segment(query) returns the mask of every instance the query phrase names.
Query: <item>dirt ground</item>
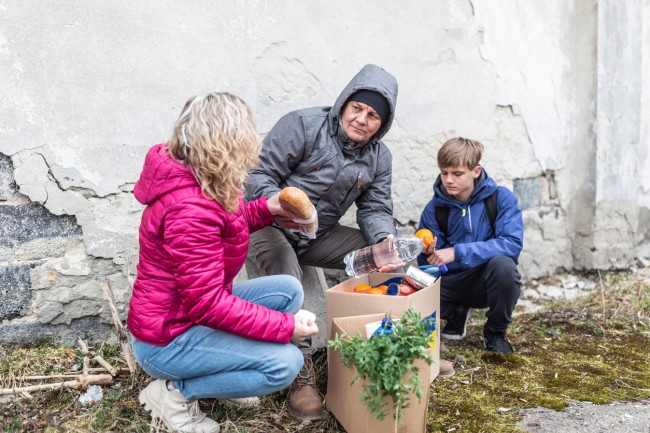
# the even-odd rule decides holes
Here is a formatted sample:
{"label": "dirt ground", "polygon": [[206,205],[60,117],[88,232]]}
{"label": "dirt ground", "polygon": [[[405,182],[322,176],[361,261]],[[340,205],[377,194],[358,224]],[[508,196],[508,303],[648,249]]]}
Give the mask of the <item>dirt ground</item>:
{"label": "dirt ground", "polygon": [[532,433],[650,433],[650,399],[645,401],[625,402],[615,402],[609,405],[599,405],[582,402],[576,402],[564,411],[559,412],[547,409],[540,408],[525,410],[523,419],[518,426]]}

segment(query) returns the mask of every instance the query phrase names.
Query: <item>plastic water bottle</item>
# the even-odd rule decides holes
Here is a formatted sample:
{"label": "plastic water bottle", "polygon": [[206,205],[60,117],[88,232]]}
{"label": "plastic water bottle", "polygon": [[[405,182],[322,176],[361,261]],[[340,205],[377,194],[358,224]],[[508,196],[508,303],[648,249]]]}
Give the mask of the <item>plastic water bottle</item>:
{"label": "plastic water bottle", "polygon": [[382,267],[387,265],[400,264],[404,265],[408,262],[416,258],[423,248],[423,242],[420,238],[414,237],[399,237],[388,239],[380,243],[348,253],[344,258],[347,276],[358,277],[377,271]]}

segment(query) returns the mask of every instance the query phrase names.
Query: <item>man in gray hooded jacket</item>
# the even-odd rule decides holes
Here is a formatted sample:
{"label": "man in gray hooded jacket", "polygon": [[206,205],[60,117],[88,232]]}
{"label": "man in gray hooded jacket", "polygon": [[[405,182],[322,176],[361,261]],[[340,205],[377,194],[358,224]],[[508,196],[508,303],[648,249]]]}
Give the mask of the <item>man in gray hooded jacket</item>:
{"label": "man in gray hooded jacket", "polygon": [[[353,78],[341,93],[332,107],[316,107],[294,111],[282,117],[265,137],[258,168],[252,172],[246,193],[248,200],[263,196],[270,197],[286,186],[293,186],[303,190],[316,208],[318,216],[318,228],[315,240],[275,225],[251,234],[249,256],[267,275],[287,274],[302,278],[301,264],[329,268],[344,269],[343,257],[349,252],[379,242],[396,233],[391,195],[392,161],[391,153],[381,139],[389,130],[393,121],[398,90],[397,79],[377,65],[365,65]],[[322,404],[316,388],[311,358],[307,353],[303,369],[289,391],[289,411],[300,419],[317,419],[322,417]],[[354,203],[358,206],[356,216],[359,229],[339,225],[339,220]]]}

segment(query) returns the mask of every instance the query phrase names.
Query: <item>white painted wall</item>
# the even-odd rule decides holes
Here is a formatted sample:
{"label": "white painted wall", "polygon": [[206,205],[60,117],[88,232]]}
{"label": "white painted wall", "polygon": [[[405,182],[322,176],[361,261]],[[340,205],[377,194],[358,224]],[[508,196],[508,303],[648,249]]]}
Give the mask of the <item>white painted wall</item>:
{"label": "white painted wall", "polygon": [[[343,86],[366,63],[376,63],[395,75],[400,85],[396,121],[386,140],[394,154],[394,194],[396,217],[404,232],[411,230],[432,193],[431,186],[437,174],[435,155],[443,141],[457,134],[478,139],[487,147],[483,162],[488,173],[510,188],[518,181],[541,184],[539,204],[525,210],[526,238],[520,266],[526,279],[564,268],[625,268],[650,256],[647,242],[650,220],[649,117],[650,0],[586,0],[534,2],[509,0],[325,1],[126,1],[115,2],[0,0],[0,153],[11,156],[19,193],[12,201],[43,203],[53,214],[75,215],[83,231],[83,247],[66,254],[68,266],[101,258],[112,260],[117,274],[136,252],[140,207],[130,195],[148,147],[165,140],[182,105],[189,96],[212,89],[226,90],[240,95],[255,109],[259,132],[266,133],[281,115],[296,108],[332,104]],[[33,273],[54,269],[46,262]],[[608,249],[614,238],[619,248]],[[44,281],[41,275],[33,275],[33,281]],[[619,87],[608,81],[612,73]]]}

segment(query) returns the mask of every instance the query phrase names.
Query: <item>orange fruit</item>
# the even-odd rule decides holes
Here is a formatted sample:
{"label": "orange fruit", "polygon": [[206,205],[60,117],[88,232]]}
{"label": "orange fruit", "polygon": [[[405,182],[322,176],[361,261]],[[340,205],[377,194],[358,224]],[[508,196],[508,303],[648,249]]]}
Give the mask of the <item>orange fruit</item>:
{"label": "orange fruit", "polygon": [[357,286],[354,289],[355,292],[366,291],[372,289],[372,288],[370,285],[366,284],[361,284]]}
{"label": "orange fruit", "polygon": [[366,294],[387,295],[387,286],[383,285],[375,287],[372,287],[366,284],[360,284],[354,288],[353,293]]}
{"label": "orange fruit", "polygon": [[434,236],[432,232],[428,229],[424,228],[417,231],[415,234],[416,237],[421,238],[425,246],[429,246],[434,240]]}

